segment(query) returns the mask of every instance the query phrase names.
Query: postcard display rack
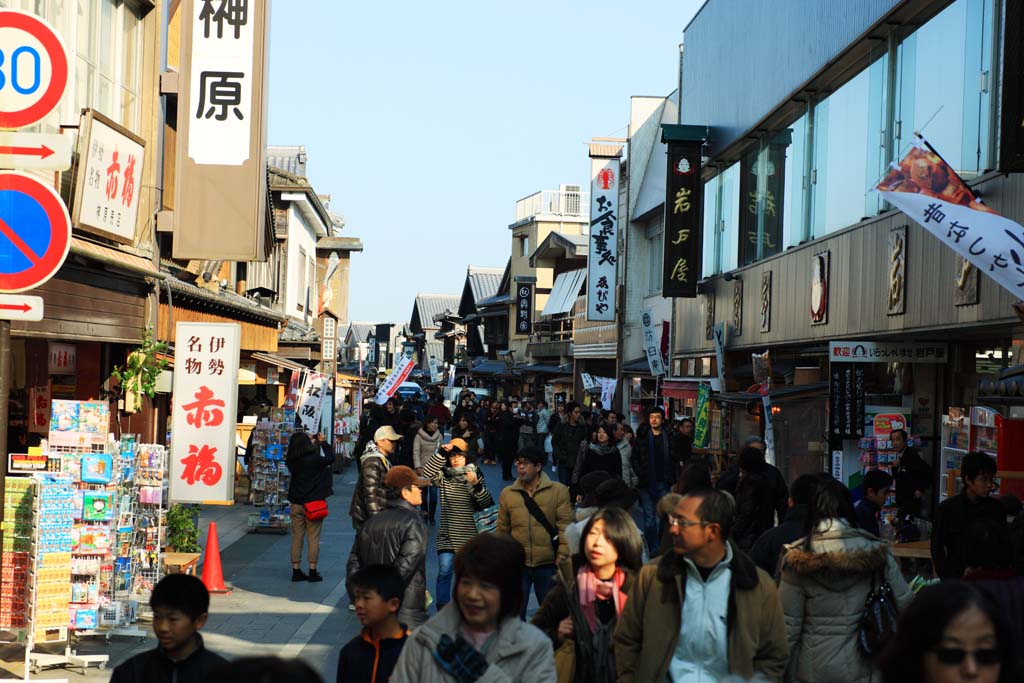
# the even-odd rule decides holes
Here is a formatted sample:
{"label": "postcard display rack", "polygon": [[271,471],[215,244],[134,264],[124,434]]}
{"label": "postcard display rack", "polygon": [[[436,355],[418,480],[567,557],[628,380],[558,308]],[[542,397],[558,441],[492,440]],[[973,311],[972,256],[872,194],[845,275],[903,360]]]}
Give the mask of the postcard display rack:
{"label": "postcard display rack", "polygon": [[257,423],[253,433],[253,452],[250,468],[252,502],[255,509],[249,516],[249,529],[253,532],[272,531],[285,534],[290,527],[290,508],[287,498],[290,475],[284,459],[292,430],[292,421],[272,422],[264,420]]}
{"label": "postcard display rack", "polygon": [[[84,669],[92,664],[105,669],[108,655],[80,655],[73,649],[74,639],[91,636],[129,636],[144,639],[148,633],[133,624],[148,611],[149,594],[160,577],[165,522],[167,454],[164,446],[140,444],[128,435],[98,451],[85,448],[50,447],[60,455],[63,473],[49,476],[60,482],[61,496],[49,494],[50,480],[33,474],[36,494],[22,492],[26,479],[7,478],[4,515],[5,535],[13,528],[14,537],[5,543],[4,572],[0,592],[16,593],[22,565],[29,566],[24,612],[3,610],[8,604],[0,601],[0,627],[23,628],[30,638],[27,642],[26,671],[65,665]],[[28,498],[32,501],[32,532],[46,539],[25,563],[21,556]],[[35,644],[66,642],[64,655],[33,651]],[[59,549],[51,549],[51,539],[60,540]],[[54,526],[67,522],[67,533]],[[12,556],[8,558],[6,548],[9,544]],[[51,556],[39,552],[58,552]]]}

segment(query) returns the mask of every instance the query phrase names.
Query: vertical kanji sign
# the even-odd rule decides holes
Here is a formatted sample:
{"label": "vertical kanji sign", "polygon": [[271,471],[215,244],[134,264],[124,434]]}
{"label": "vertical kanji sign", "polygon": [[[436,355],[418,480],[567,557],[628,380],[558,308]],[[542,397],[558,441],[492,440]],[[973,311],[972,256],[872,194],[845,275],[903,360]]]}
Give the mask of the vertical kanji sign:
{"label": "vertical kanji sign", "polygon": [[591,156],[591,207],[588,264],[587,321],[615,321],[615,315],[618,249],[618,233],[619,219],[618,202],[620,166],[620,158]]}
{"label": "vertical kanji sign", "polygon": [[182,199],[175,205],[173,253],[174,258],[238,260],[264,260],[268,243],[264,237],[266,184],[266,149],[267,98],[266,75],[269,0],[182,0],[178,13],[181,25],[176,161],[176,195]]}
{"label": "vertical kanji sign", "polygon": [[328,392],[328,377],[318,373],[310,373],[303,385],[296,409],[298,418],[303,428],[310,433],[318,433],[325,399]]}
{"label": "vertical kanji sign", "polygon": [[702,277],[702,229],[703,186],[700,171],[701,165],[702,143],[696,140],[668,143],[668,163],[666,187],[664,249],[662,297],[693,298],[697,296],[697,283]]}
{"label": "vertical kanji sign", "polygon": [[532,331],[532,320],[534,305],[534,292],[532,283],[517,283],[516,288],[516,305],[515,334],[520,335],[529,335]]}
{"label": "vertical kanji sign", "polygon": [[172,503],[233,502],[236,441],[236,412],[240,350],[240,325],[231,323],[194,323],[178,322],[175,333],[174,400],[173,400],[169,493]]}

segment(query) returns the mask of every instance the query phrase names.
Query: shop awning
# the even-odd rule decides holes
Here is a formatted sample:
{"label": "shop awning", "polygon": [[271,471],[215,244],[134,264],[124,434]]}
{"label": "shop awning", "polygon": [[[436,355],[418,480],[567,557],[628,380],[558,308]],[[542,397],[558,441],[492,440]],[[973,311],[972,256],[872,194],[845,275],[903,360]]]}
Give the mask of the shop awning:
{"label": "shop awning", "polygon": [[472,368],[471,372],[474,374],[491,375],[501,375],[510,374],[506,365],[503,361],[487,360]]}
{"label": "shop awning", "polygon": [[646,356],[641,358],[624,363],[622,367],[622,372],[626,374],[650,374],[650,368]]}
{"label": "shop awning", "polygon": [[530,373],[557,374],[569,371],[568,370],[558,365],[536,364],[529,364],[531,365],[518,366],[514,369],[524,372]]}
{"label": "shop awning", "polygon": [[547,316],[561,314],[569,312],[580,293],[581,288],[586,278],[586,268],[562,273],[557,276],[548,299],[541,313],[542,316]]}
{"label": "shop awning", "polygon": [[72,237],[70,252],[131,273],[137,275],[151,277],[161,280],[166,279],[166,274],[162,273],[156,268],[151,260],[127,252],[122,250],[102,245],[76,237]]}
{"label": "shop awning", "polygon": [[252,358],[266,363],[270,365],[275,365],[287,369],[295,371],[307,371],[309,368],[296,362],[270,353],[262,352],[256,352],[252,354]]}
{"label": "shop awning", "polygon": [[699,381],[677,381],[667,380],[662,383],[661,390],[661,395],[667,398],[686,399],[696,399],[700,383]]}

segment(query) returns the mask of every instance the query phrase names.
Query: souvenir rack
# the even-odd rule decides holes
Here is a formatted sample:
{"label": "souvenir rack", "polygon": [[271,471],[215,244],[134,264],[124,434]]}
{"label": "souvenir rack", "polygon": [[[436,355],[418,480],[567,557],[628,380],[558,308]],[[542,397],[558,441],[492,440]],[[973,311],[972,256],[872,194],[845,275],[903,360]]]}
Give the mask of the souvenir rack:
{"label": "souvenir rack", "polygon": [[290,508],[287,497],[290,475],[285,462],[287,445],[292,433],[291,422],[259,421],[253,431],[253,453],[249,464],[252,502],[255,509],[249,516],[248,525],[251,532],[267,532],[286,533],[290,527]]}

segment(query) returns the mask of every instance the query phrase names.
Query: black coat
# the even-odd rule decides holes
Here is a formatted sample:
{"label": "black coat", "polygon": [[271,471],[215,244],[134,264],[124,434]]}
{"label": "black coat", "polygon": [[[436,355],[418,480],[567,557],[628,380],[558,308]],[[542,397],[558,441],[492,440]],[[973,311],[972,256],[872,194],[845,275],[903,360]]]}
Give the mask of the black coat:
{"label": "black coat", "polygon": [[[788,510],[788,486],[780,470],[766,461],[765,466],[765,475],[770,481],[772,488],[772,499],[771,506],[780,521],[785,518]],[[736,497],[740,474],[738,464],[733,464],[726,469],[719,478],[716,487],[720,490],[724,490]]]}
{"label": "black coat", "polygon": [[201,637],[197,632],[199,647],[192,655],[181,661],[172,660],[159,648],[152,649],[135,656],[116,667],[110,679],[111,683],[205,683],[209,677],[227,664],[227,660],[205,648]]}
{"label": "black coat", "polygon": [[[648,489],[649,481],[648,461],[650,456],[650,445],[648,439],[650,427],[642,424],[637,430],[632,450],[632,456],[633,466],[639,480],[641,489]],[[677,480],[681,470],[682,461],[674,447],[674,440],[669,436],[667,424],[663,429],[659,438],[663,440],[665,456],[665,470],[663,474],[666,489],[671,488]]]}
{"label": "black coat", "polygon": [[749,551],[760,536],[766,531],[774,527],[775,517],[773,480],[770,472],[766,468],[760,472],[748,472],[741,476],[737,485],[736,504],[737,510],[733,530],[733,540],[743,549]]}
{"label": "black coat", "polygon": [[775,577],[783,546],[796,541],[805,536],[805,528],[808,511],[808,505],[794,505],[789,509],[779,525],[762,533],[753,546],[750,553],[751,559],[762,569],[771,575]]}
{"label": "black coat", "polygon": [[289,452],[286,457],[286,464],[291,475],[288,493],[288,501],[297,505],[319,500],[324,500],[331,495],[332,477],[330,471],[333,464],[333,459],[326,458],[321,448],[307,437],[304,442],[293,441],[288,445],[298,444],[300,450],[296,453]]}
{"label": "black coat", "polygon": [[[347,578],[360,569],[371,564],[383,564],[393,566],[399,571],[405,583],[406,588],[399,616],[400,621],[412,628],[421,625],[426,619],[426,555],[428,544],[428,528],[420,516],[419,511],[403,499],[391,499],[384,510],[370,518],[360,529],[351,551],[347,565]],[[352,586],[347,585],[349,595],[353,594]]]}
{"label": "black coat", "polygon": [[922,501],[915,498],[915,491],[927,491],[931,485],[931,468],[921,457],[916,448],[907,447],[901,455],[899,465],[892,470],[895,486],[895,497],[900,516],[909,514],[920,515]]}
{"label": "black coat", "polygon": [[935,518],[930,546],[932,557],[937,575],[942,579],[959,579],[970,564],[968,548],[977,523],[991,523],[1005,527],[1007,523],[1004,508],[998,500],[987,497],[969,501],[966,492],[943,500],[938,509]]}

